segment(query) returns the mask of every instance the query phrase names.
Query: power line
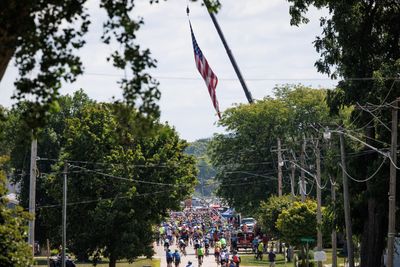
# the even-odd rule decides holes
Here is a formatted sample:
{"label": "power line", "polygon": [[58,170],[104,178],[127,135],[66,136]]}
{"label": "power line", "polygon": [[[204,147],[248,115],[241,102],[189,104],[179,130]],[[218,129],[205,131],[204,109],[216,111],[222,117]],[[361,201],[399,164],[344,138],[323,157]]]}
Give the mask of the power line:
{"label": "power line", "polygon": [[386,146],[390,146],[391,145],[385,142],[366,135],[357,131],[348,129],[344,129],[348,132],[353,132],[351,133],[359,135],[361,136],[372,141],[374,141],[381,144]]}
{"label": "power line", "polygon": [[[253,82],[262,81],[367,81],[382,80],[380,79],[387,80],[392,80],[396,81],[400,80],[400,78],[396,77],[385,77],[381,78],[371,77],[358,77],[338,79],[309,77],[311,78],[287,78],[283,77],[269,78],[265,78],[246,78],[245,81],[255,81]],[[195,77],[175,76],[165,76],[151,75],[152,77],[157,79],[172,80],[201,80],[203,79]],[[120,74],[100,73],[90,72],[86,72],[82,75],[95,76],[113,77],[122,78],[127,78]],[[222,77],[218,80],[225,81],[237,81],[240,79],[236,78]]]}
{"label": "power line", "polygon": [[[118,196],[111,198],[105,198],[89,200],[84,201],[74,202],[67,203],[67,207],[68,206],[83,204],[88,204],[106,201],[120,199],[132,198],[137,197],[142,197],[149,196],[157,194],[170,192],[170,190],[165,190],[163,191],[158,191],[146,193],[139,194],[132,196],[124,196],[118,197]],[[61,206],[61,204],[56,204],[52,205],[42,205],[37,207],[37,209],[52,208],[62,207]]]}
{"label": "power line", "polygon": [[356,182],[357,182],[361,183],[366,182],[370,180],[376,176],[384,164],[386,160],[386,158],[383,158],[383,160],[381,164],[378,168],[372,175],[367,178],[362,180],[358,179],[355,178],[350,175],[341,164],[342,163],[338,163],[338,164],[348,177]]}
{"label": "power line", "polygon": [[179,187],[183,187],[187,185],[184,185],[172,184],[156,182],[141,180],[129,178],[113,175],[108,174],[101,172],[88,169],[80,166],[74,165],[69,165],[75,168],[81,169],[86,171],[110,178],[115,179],[127,181],[131,182],[135,182],[139,183],[155,185],[166,186]]}
{"label": "power line", "polygon": [[296,166],[300,169],[302,169],[306,174],[310,175],[313,179],[313,180],[311,180],[305,177],[308,180],[313,182],[314,184],[314,181],[315,181],[318,187],[322,190],[326,188],[327,184],[327,181],[324,186],[323,188],[320,184],[319,184],[317,180],[316,175],[313,174],[307,170],[303,168],[299,165],[292,161],[288,160],[290,162]]}
{"label": "power line", "polygon": [[373,118],[374,118],[383,126],[390,132],[391,132],[391,129],[380,120],[378,116],[376,116],[373,112],[357,103],[357,106],[362,109],[362,110],[367,112],[373,116]]}

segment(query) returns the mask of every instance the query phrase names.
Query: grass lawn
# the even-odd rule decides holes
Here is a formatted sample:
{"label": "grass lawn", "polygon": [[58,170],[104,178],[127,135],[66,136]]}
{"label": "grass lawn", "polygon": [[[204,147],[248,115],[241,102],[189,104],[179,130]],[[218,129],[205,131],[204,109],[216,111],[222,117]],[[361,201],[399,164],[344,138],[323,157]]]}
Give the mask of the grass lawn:
{"label": "grass lawn", "polygon": [[[249,255],[240,255],[241,259],[241,266],[269,266],[268,257],[265,253],[262,261],[258,260],[255,259],[253,254]],[[276,266],[285,267],[291,267],[293,266],[293,262],[289,262],[285,263],[284,258],[282,254],[277,254],[276,262]],[[328,249],[326,250],[325,250],[327,257],[327,261],[322,264],[331,264],[332,262],[332,250]],[[338,262],[338,266],[344,266],[344,257],[338,255],[337,262]]]}
{"label": "grass lawn", "polygon": [[[241,266],[269,266],[268,255],[264,255],[263,259],[262,261],[254,259],[254,255],[240,255],[241,259],[240,267]],[[279,254],[277,254],[276,261],[276,266],[287,267],[285,266],[289,267],[293,266],[293,263],[285,263],[283,255]]]}
{"label": "grass lawn", "polygon": [[[147,266],[156,267],[160,267],[160,260],[158,259],[148,260],[150,259],[137,259],[136,261],[131,264],[125,261],[121,261],[117,263],[117,267],[140,267]],[[35,256],[35,267],[47,267],[47,259],[42,257],[38,257],[37,259]],[[94,266],[90,263],[83,263],[75,262],[76,265],[80,267],[91,267]],[[97,265],[97,266],[102,267],[108,267],[108,262],[102,262],[98,264]]]}

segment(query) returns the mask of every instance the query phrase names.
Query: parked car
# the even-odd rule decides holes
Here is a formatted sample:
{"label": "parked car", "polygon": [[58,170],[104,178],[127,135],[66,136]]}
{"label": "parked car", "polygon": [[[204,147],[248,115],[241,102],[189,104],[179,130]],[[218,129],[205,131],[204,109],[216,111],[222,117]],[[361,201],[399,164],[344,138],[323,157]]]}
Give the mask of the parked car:
{"label": "parked car", "polygon": [[[61,255],[57,255],[49,258],[50,262],[50,267],[60,267],[62,266],[62,262]],[[65,261],[65,266],[68,267],[76,267],[76,265],[70,257],[66,256]]]}
{"label": "parked car", "polygon": [[253,231],[254,228],[257,222],[256,221],[254,218],[249,217],[247,218],[242,218],[240,226],[241,230],[245,223],[247,226],[248,231]]}

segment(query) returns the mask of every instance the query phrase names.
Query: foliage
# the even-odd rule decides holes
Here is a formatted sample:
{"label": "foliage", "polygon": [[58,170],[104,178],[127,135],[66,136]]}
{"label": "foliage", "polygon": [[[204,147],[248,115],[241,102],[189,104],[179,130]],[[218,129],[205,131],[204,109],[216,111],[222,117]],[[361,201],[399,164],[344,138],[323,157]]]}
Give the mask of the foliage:
{"label": "foliage", "polygon": [[211,196],[214,192],[216,188],[216,184],[214,178],[216,174],[215,170],[212,165],[210,161],[209,157],[207,153],[207,149],[210,141],[209,139],[201,139],[194,142],[190,143],[185,151],[187,154],[195,156],[197,159],[197,168],[199,169],[198,178],[197,176],[199,184],[196,188],[196,192],[204,196]]}
{"label": "foliage", "polygon": [[281,239],[286,242],[294,246],[299,246],[302,244],[300,238],[315,237],[317,234],[317,226],[316,215],[317,205],[315,201],[309,199],[304,202],[297,201],[287,208],[282,211],[278,217],[276,223],[276,227],[281,234]]}
{"label": "foliage", "polygon": [[[325,100],[326,91],[309,88],[300,85],[294,86],[287,85],[275,88],[275,98],[268,97],[251,105],[239,105],[226,111],[219,123],[227,129],[229,133],[225,135],[215,135],[210,145],[210,152],[211,160],[217,171],[216,178],[221,184],[216,192],[240,212],[249,213],[256,212],[261,202],[273,194],[277,194],[276,161],[276,146],[278,137],[288,147],[287,157],[292,157],[290,150],[297,151],[304,135],[312,137],[318,133],[314,130],[331,120]],[[247,190],[243,190],[243,187],[251,189],[252,194],[248,194]],[[285,170],[285,177],[288,170]],[[283,185],[288,187],[287,183]]]}
{"label": "foliage", "polygon": [[[38,206],[58,203],[58,199],[55,199],[47,193],[45,180],[45,176],[52,171],[52,166],[59,156],[62,146],[66,143],[63,134],[65,127],[65,120],[73,116],[79,117],[82,108],[92,101],[81,90],[76,92],[73,96],[64,96],[59,99],[60,109],[58,113],[52,113],[48,120],[47,126],[37,132],[38,144],[38,155],[41,159],[37,161],[38,173],[36,188],[36,201]],[[26,123],[23,118],[27,103],[23,103],[7,112],[7,117],[2,128],[5,138],[1,144],[3,148],[7,148],[3,153],[10,156],[10,169],[8,173],[12,182],[20,184],[21,191],[19,197],[20,202],[23,207],[28,207],[29,191],[30,155],[32,132]],[[46,238],[58,236],[59,232],[47,222],[42,213],[43,209],[37,209],[36,214],[35,237],[41,244],[45,244]],[[49,220],[57,220],[54,215],[50,215]]]}
{"label": "foliage", "polygon": [[6,184],[5,173],[3,170],[4,165],[9,158],[2,156],[4,157],[0,157],[0,266],[10,266],[23,267],[31,265],[33,262],[31,247],[26,243],[28,220],[31,218],[28,213],[24,211],[19,205],[14,208],[7,208],[8,199],[5,197],[7,193]]}
{"label": "foliage", "polygon": [[[196,173],[193,158],[184,154],[186,143],[180,140],[174,130],[167,126],[155,123],[151,132],[144,135],[136,134],[129,129],[140,128],[140,118],[136,112],[126,106],[118,106],[106,104],[95,104],[87,106],[83,111],[81,118],[72,118],[67,121],[65,136],[67,142],[64,147],[61,160],[68,160],[72,162],[85,162],[84,167],[77,164],[70,164],[70,169],[87,170],[85,174],[72,172],[69,176],[69,193],[71,202],[84,203],[77,205],[72,205],[69,209],[70,249],[77,252],[82,256],[89,255],[100,249],[104,255],[110,258],[110,267],[117,260],[125,258],[131,261],[141,255],[152,256],[153,251],[152,246],[153,239],[152,226],[159,223],[166,214],[168,209],[179,209],[179,202],[188,197],[195,182]],[[121,107],[129,120],[123,122],[117,112]],[[49,177],[52,188],[57,188],[58,182],[53,177]],[[102,165],[103,171],[94,171]],[[82,224],[82,217],[88,223]]]}
{"label": "foliage", "polygon": [[[399,43],[400,21],[400,5],[398,1],[382,0],[361,1],[307,0],[288,0],[291,2],[290,13],[292,17],[291,24],[296,25],[309,22],[305,16],[310,6],[329,9],[330,16],[319,18],[322,29],[322,35],[315,40],[314,45],[321,57],[315,64],[319,71],[333,77],[341,78],[337,89],[328,94],[328,102],[332,112],[338,112],[343,106],[354,105],[363,105],[378,106],[372,112],[361,109],[354,109],[352,116],[352,124],[359,130],[361,139],[373,146],[381,149],[387,147],[390,142],[390,132],[383,125],[390,126],[391,114],[382,104],[391,103],[397,98],[400,90],[400,84],[396,81],[400,68],[400,48]],[[352,197],[352,211],[359,223],[353,223],[355,227],[355,233],[362,235],[361,258],[362,266],[374,267],[379,265],[384,248],[385,236],[387,229],[387,200],[389,169],[386,164],[374,179],[362,184],[358,183],[350,183],[350,189]],[[364,179],[372,174],[382,159],[377,154],[365,153],[360,157],[352,160],[350,172],[357,173],[358,179]],[[369,151],[367,146],[360,151]],[[365,168],[365,162],[369,162],[368,168]]]}
{"label": "foliage", "polygon": [[262,201],[259,210],[257,214],[257,222],[261,227],[263,232],[267,233],[270,237],[279,238],[280,234],[276,226],[276,222],[279,216],[283,210],[288,209],[292,205],[295,200],[291,195],[285,195],[281,197],[277,196],[270,196],[266,202]]}
{"label": "foliage", "polygon": [[[66,96],[60,99],[60,112],[50,115],[48,125],[38,132],[38,168],[41,174],[37,181],[37,198],[38,210],[37,226],[39,240],[50,239],[53,244],[60,244],[60,220],[61,216],[59,207],[62,197],[62,184],[61,179],[65,161],[69,161],[68,182],[68,248],[82,260],[97,251],[110,258],[111,267],[118,259],[125,258],[131,261],[141,255],[151,256],[153,252],[152,247],[152,226],[160,222],[169,209],[179,209],[179,203],[190,195],[196,182],[196,171],[194,158],[184,153],[188,143],[180,140],[174,129],[148,117],[142,116],[138,111],[123,103],[106,104],[93,102],[81,90],[72,97]],[[22,111],[18,107],[9,112],[8,127],[16,126],[6,131],[13,130],[15,142],[11,143],[12,166],[23,175],[14,175],[14,181],[21,182],[22,192],[20,197],[25,207],[28,201],[28,164],[24,164],[22,158],[29,157],[30,133],[24,131],[25,124],[20,120]]]}
{"label": "foliage", "polygon": [[[288,111],[282,102],[278,100],[267,99],[252,105],[242,105],[229,109],[225,113],[219,125],[225,126],[230,133],[226,135],[216,135],[210,145],[210,152],[212,163],[216,168],[217,172],[216,178],[220,183],[217,194],[227,200],[230,205],[234,207],[239,211],[245,213],[250,213],[257,210],[260,201],[269,195],[276,192],[276,178],[270,175],[272,166],[264,163],[271,161],[271,154],[269,150],[275,143],[272,137],[277,135],[280,123],[284,119],[285,115]],[[249,188],[253,194],[248,194],[243,188]]]}

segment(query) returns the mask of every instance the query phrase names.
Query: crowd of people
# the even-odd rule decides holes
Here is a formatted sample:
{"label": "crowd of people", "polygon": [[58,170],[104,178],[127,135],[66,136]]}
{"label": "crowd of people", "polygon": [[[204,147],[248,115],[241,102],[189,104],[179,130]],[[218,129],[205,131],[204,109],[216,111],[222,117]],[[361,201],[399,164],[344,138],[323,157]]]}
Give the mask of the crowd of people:
{"label": "crowd of people", "polygon": [[[204,257],[213,256],[217,265],[223,267],[239,267],[241,260],[237,250],[238,240],[237,233],[239,226],[236,219],[233,217],[226,219],[221,216],[217,210],[211,208],[193,209],[189,208],[181,212],[171,212],[169,220],[160,225],[157,234],[157,246],[163,246],[166,254],[167,267],[180,267],[182,263],[182,256],[186,256],[188,247],[193,249],[199,267],[203,264]],[[268,253],[268,257],[271,264],[270,266],[274,266],[275,258],[275,253],[271,250],[267,252],[266,237],[262,235],[253,239],[253,249],[256,259],[262,260],[263,254]],[[187,264],[182,266],[190,267],[194,264],[190,260]],[[239,231],[249,231],[246,229],[239,229]],[[173,250],[172,246],[176,247]]]}

